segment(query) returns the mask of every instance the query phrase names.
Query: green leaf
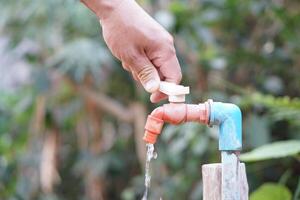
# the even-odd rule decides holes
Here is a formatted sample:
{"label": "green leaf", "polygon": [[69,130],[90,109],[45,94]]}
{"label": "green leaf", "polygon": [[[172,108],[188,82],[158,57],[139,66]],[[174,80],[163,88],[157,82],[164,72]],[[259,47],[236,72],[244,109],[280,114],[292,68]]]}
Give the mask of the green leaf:
{"label": "green leaf", "polygon": [[278,158],[286,157],[290,156],[294,156],[300,153],[300,140],[288,140],[290,141],[285,141],[275,142],[270,144],[264,145],[255,149],[250,152],[242,154],[240,157],[241,160],[247,162],[264,160]]}
{"label": "green leaf", "polygon": [[288,188],[283,185],[279,184],[271,183],[265,183],[250,195],[250,200],[291,200],[292,198],[291,192],[290,192]]}

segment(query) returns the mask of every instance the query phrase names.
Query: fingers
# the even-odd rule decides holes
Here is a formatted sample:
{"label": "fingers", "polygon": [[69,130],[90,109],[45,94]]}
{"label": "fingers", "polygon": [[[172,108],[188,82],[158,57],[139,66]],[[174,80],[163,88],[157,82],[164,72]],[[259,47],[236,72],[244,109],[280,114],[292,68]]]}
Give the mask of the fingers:
{"label": "fingers", "polygon": [[150,97],[150,101],[153,103],[157,103],[161,101],[162,100],[163,100],[167,98],[167,94],[166,96],[165,94],[158,91],[159,92],[152,93]]}
{"label": "fingers", "polygon": [[156,68],[152,63],[145,54],[133,54],[136,56],[130,56],[130,58],[125,60],[122,64],[126,70],[131,72],[135,80],[139,80],[147,92],[152,93],[150,99],[151,102],[156,103],[164,99],[166,99],[166,95],[158,91],[160,82],[160,80],[164,80],[168,82],[179,84],[181,80],[182,76],[180,66],[178,60],[176,56],[175,51],[166,51],[171,53],[168,55],[164,53],[160,54],[168,57],[167,59],[161,58],[157,60],[161,60],[158,65],[155,61]]}
{"label": "fingers", "polygon": [[126,71],[130,72],[131,70],[130,66],[126,63],[124,62],[122,62],[122,66]]}
{"label": "fingers", "polygon": [[[169,51],[169,57],[168,54],[164,54],[168,57],[170,58],[166,59],[161,59],[164,61],[162,62],[161,62],[158,69],[160,76],[164,81],[171,82],[178,84],[179,84],[182,78],[182,75],[180,65],[176,56],[176,55],[175,51]],[[151,95],[150,99],[152,103],[156,103],[162,100],[167,98],[167,95],[164,94],[160,92],[156,92]]]}
{"label": "fingers", "polygon": [[182,78],[182,75],[180,65],[177,58],[175,53],[168,59],[167,59],[163,62],[161,64],[159,68],[160,73],[164,76],[164,79],[165,81],[174,83],[179,84]]}
{"label": "fingers", "polygon": [[141,56],[135,56],[136,59],[128,61],[132,64],[122,64],[125,69],[131,71],[133,76],[136,80],[139,80],[147,92],[151,93],[155,92],[159,89],[160,79],[159,75],[157,70],[148,58],[144,55],[139,55]]}
{"label": "fingers", "polygon": [[132,72],[132,75],[135,81],[139,81],[137,74],[134,72]]}
{"label": "fingers", "polygon": [[153,103],[156,103],[168,97],[164,94],[158,91],[159,87],[160,80],[164,80],[168,82],[172,82],[178,84],[180,83],[182,76],[181,71],[177,57],[175,55],[167,59],[162,63],[158,69],[154,66],[148,58],[142,56],[130,65],[129,65],[124,62],[122,64],[127,71],[131,71],[132,75],[135,80],[139,80],[144,87],[146,91],[152,93],[149,100]]}
{"label": "fingers", "polygon": [[[162,62],[158,70],[164,81],[171,82],[178,84],[179,84],[182,78],[182,75],[180,66],[177,58],[175,52],[174,55]],[[150,100],[152,103],[156,103],[167,98],[167,95],[164,94],[160,92],[155,92],[150,96]]]}
{"label": "fingers", "polygon": [[[167,95],[164,94],[158,91],[153,93],[152,93],[150,97],[150,101],[153,103],[156,103],[162,100],[167,98]],[[133,78],[137,81],[139,81],[138,75],[137,75],[135,71],[131,70],[131,67],[127,64],[123,62],[122,65],[124,69],[132,73]],[[159,77],[160,79],[163,78],[163,77],[160,72],[158,73],[160,77]]]}
{"label": "fingers", "polygon": [[[152,93],[150,97],[150,101],[153,103],[157,103],[161,101],[162,100],[167,99],[167,95],[166,95],[163,93],[159,91]],[[160,80],[164,80],[164,77],[160,71],[158,70],[159,75],[160,79]]]}
{"label": "fingers", "polygon": [[146,91],[152,93],[158,90],[159,89],[160,79],[158,73],[156,69],[152,64],[148,63],[148,64],[144,66],[139,70],[136,72],[135,73],[137,74],[138,78],[144,87]]}
{"label": "fingers", "polygon": [[125,70],[129,72],[131,72],[132,76],[133,77],[135,81],[139,81],[137,74],[133,71],[132,71],[130,66],[124,62],[122,62],[122,65]]}

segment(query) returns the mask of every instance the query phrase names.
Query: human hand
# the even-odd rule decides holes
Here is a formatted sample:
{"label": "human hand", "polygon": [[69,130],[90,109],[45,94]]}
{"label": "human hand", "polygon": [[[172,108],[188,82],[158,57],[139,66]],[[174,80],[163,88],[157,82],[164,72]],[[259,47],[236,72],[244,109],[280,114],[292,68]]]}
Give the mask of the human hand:
{"label": "human hand", "polygon": [[87,6],[97,14],[100,19],[102,27],[104,39],[112,53],[116,57],[122,62],[122,66],[128,71],[131,72],[135,80],[140,81],[146,91],[152,93],[150,100],[155,103],[165,98],[166,96],[158,91],[160,80],[176,83],[178,84],[181,80],[182,76],[180,66],[176,54],[172,36],[159,24],[150,16],[133,0],[106,0],[82,0]]}

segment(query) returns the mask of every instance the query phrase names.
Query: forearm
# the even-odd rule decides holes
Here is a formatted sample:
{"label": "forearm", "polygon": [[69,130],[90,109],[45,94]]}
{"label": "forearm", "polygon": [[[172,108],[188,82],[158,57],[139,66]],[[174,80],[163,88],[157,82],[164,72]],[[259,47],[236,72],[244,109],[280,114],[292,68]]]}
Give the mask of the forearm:
{"label": "forearm", "polygon": [[128,1],[126,0],[81,0],[82,4],[83,3],[91,10],[101,19],[103,19],[109,16],[111,12],[113,12],[122,2],[123,1]]}

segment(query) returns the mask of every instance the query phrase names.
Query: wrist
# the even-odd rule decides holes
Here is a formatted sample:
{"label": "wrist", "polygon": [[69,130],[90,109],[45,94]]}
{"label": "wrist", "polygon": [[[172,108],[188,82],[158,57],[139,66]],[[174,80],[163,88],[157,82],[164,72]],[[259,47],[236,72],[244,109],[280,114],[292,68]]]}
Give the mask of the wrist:
{"label": "wrist", "polygon": [[81,0],[81,2],[85,4],[88,8],[94,12],[100,20],[102,20],[106,18],[124,1],[128,1],[126,0]]}

